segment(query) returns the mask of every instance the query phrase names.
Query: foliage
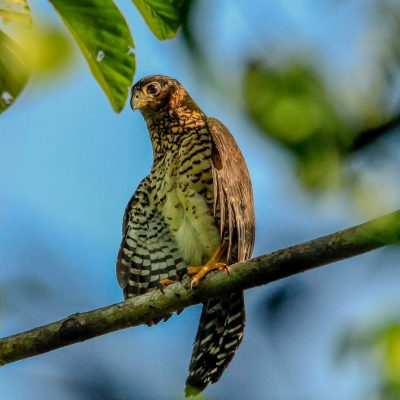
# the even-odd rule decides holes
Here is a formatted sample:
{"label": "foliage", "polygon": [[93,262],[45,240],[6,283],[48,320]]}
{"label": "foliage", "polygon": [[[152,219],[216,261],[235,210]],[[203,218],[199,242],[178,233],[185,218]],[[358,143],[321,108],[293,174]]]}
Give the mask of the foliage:
{"label": "foliage", "polygon": [[391,400],[400,398],[400,320],[397,318],[373,324],[358,330],[354,329],[349,329],[342,339],[338,351],[339,360],[351,355],[363,356],[367,358],[368,364],[372,366],[376,379],[374,392],[375,390],[375,400]]}
{"label": "foliage", "polygon": [[29,68],[23,57],[23,51],[14,40],[11,39],[8,35],[1,31],[0,32],[0,112],[8,108],[23,89],[27,82],[29,74]]}
{"label": "foliage", "polygon": [[301,182],[308,188],[314,189],[343,187],[349,179],[353,179],[353,189],[356,189],[355,176],[346,176],[346,165],[356,151],[373,142],[390,129],[398,125],[399,119],[397,115],[387,120],[384,111],[378,109],[361,111],[356,115],[346,115],[334,101],[335,97],[315,70],[305,62],[289,60],[277,69],[272,68],[260,62],[253,62],[248,64],[243,80],[246,111],[251,119],[264,135],[274,140],[287,149],[296,161],[296,169]]}
{"label": "foliage", "polygon": [[111,0],[87,0],[81,3],[67,2],[60,0],[50,0],[53,5],[74,37],[87,61],[94,76],[108,97],[115,111],[119,111],[123,108],[132,79],[132,73],[135,68],[135,58],[132,52],[134,45],[127,25],[122,15]]}
{"label": "foliage", "polygon": [[15,22],[24,26],[31,27],[32,22],[31,15],[31,11],[27,0],[0,0],[0,18],[4,23]]}
{"label": "foliage", "polygon": [[[132,83],[136,65],[134,49],[134,42],[125,18],[112,0],[81,0],[77,1],[55,0],[50,1],[72,34],[83,54],[93,75],[107,96],[114,110],[118,112],[123,108],[128,94],[128,90]],[[0,112],[6,110],[14,101],[21,92],[26,84],[30,73],[28,52],[20,47],[4,32],[0,30]],[[169,1],[157,0],[133,0],[136,6],[143,16],[150,30],[161,40],[174,38],[181,23],[179,7]],[[27,0],[0,0],[0,21],[4,24],[13,23],[19,29],[31,29],[31,11]]]}
{"label": "foliage", "polygon": [[179,14],[173,4],[164,0],[132,0],[142,15],[150,29],[157,38],[161,40],[169,39],[175,37],[177,30],[181,23]]}
{"label": "foliage", "polygon": [[321,80],[312,69],[298,62],[291,62],[279,70],[275,70],[259,63],[250,63],[247,68],[244,83],[245,102],[248,114],[262,131],[277,141],[291,152],[295,157],[298,163],[298,171],[303,181],[310,187],[333,184],[337,178],[339,160],[345,148],[349,146],[350,140],[349,130],[335,109]]}

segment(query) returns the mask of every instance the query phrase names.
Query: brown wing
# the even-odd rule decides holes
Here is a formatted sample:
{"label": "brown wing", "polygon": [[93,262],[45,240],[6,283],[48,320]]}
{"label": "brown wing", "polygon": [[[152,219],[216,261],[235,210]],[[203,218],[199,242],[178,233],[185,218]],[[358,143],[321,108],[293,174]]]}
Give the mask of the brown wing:
{"label": "brown wing", "polygon": [[[252,187],[250,177],[245,160],[235,140],[223,123],[214,118],[208,118],[208,127],[213,141],[212,164],[214,189],[214,216],[219,209],[220,215],[220,227],[221,237],[225,236],[229,237],[228,261],[239,262],[251,257],[254,244],[255,234],[255,219]],[[237,244],[237,254],[232,254],[235,248]]]}

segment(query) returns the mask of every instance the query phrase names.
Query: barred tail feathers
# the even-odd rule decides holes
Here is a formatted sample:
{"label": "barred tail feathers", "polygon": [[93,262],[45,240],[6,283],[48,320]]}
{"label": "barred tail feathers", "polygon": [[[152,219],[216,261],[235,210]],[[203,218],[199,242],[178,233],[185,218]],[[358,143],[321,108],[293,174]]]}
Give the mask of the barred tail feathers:
{"label": "barred tail feathers", "polygon": [[203,307],[198,330],[194,343],[194,347],[191,360],[189,367],[189,375],[186,381],[186,388],[185,393],[186,397],[198,394],[206,387],[209,382],[213,383],[217,382],[233,357],[242,339],[245,322],[245,314],[243,292],[235,292],[226,297],[210,299]]}

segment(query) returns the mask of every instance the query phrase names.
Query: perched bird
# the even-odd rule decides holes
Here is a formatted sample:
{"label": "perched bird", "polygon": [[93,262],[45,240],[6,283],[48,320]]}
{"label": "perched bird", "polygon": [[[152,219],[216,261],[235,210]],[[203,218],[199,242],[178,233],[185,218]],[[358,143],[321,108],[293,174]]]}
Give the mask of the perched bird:
{"label": "perched bird", "polygon": [[[187,271],[195,285],[210,271],[250,258],[254,242],[254,209],[251,182],[245,161],[234,139],[228,130],[220,121],[206,116],[178,81],[164,75],[153,75],[138,81],[132,88],[131,107],[140,110],[146,122],[151,138],[154,160],[150,173],[142,181],[127,206],[123,222],[123,236],[117,260],[117,279],[123,290],[125,299],[174,282],[178,274]],[[216,383],[232,358],[242,339],[245,322],[243,291],[208,300],[203,306],[186,383],[186,396],[200,393],[209,382]],[[150,325],[160,321],[149,321]]]}

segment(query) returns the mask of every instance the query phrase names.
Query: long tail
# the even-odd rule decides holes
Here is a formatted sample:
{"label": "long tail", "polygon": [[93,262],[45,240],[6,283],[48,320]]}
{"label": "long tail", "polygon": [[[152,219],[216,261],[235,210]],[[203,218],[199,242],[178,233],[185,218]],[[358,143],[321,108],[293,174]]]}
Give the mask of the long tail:
{"label": "long tail", "polygon": [[211,299],[204,304],[196,337],[194,343],[194,347],[191,360],[189,367],[189,375],[186,381],[186,388],[185,393],[186,397],[198,394],[205,388],[210,381],[214,383],[218,381],[224,370],[228,365],[232,358],[242,339],[245,323],[245,310],[244,305],[243,292],[236,292],[226,297]]}

